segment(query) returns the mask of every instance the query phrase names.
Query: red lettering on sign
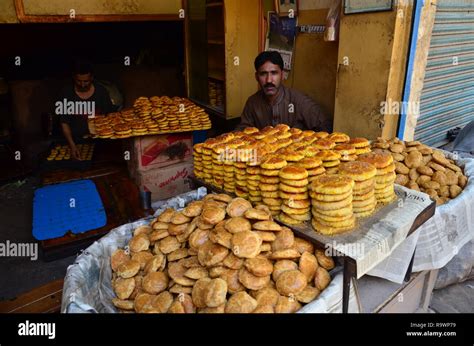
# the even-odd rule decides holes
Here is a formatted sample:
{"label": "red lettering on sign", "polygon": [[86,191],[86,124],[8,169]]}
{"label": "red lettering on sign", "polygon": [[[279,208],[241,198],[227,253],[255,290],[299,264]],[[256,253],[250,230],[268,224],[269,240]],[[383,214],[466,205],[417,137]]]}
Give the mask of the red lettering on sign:
{"label": "red lettering on sign", "polygon": [[187,170],[185,167],[183,170],[179,171],[178,172],[175,176],[173,176],[159,184],[159,187],[162,188],[174,181],[180,178],[185,178],[188,174]]}

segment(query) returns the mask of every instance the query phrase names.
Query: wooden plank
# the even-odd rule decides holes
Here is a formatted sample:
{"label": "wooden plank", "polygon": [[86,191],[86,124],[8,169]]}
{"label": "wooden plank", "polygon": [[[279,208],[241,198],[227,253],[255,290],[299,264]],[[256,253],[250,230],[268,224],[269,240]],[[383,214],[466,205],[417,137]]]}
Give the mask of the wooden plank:
{"label": "wooden plank", "polygon": [[[411,81],[411,88],[408,101],[412,104],[419,103],[421,96],[424,83],[425,70],[427,62],[431,39],[431,35],[434,24],[436,12],[437,0],[433,0],[431,1],[426,1],[422,9],[416,46],[417,46],[414,60],[413,73]],[[408,107],[404,136],[403,140],[408,141],[413,140],[417,121],[417,115],[410,111],[412,107]]]}
{"label": "wooden plank", "polygon": [[34,289],[15,298],[10,300],[0,302],[0,313],[52,313],[60,311],[63,286],[63,279],[59,279]]}
{"label": "wooden plank", "polygon": [[[413,10],[413,3],[409,2],[399,2],[396,9],[397,14],[395,22],[393,45],[392,50],[387,90],[386,102],[401,102],[403,98],[404,85],[406,72],[406,67],[409,48]],[[399,119],[399,114],[390,113],[384,114],[384,125],[382,131],[382,137],[387,139],[396,137]]]}
{"label": "wooden plank", "polygon": [[[179,15],[179,9],[183,8],[182,0],[175,0],[172,2],[153,2],[145,1],[137,2],[131,7],[124,5],[120,6],[120,1],[115,4],[111,3],[98,3],[93,0],[84,1],[66,2],[59,0],[37,3],[32,0],[15,0],[16,15],[21,23],[61,23],[84,22],[103,22],[126,21],[145,21],[168,20],[182,20]],[[72,19],[70,13],[71,8],[75,10],[76,14]]]}

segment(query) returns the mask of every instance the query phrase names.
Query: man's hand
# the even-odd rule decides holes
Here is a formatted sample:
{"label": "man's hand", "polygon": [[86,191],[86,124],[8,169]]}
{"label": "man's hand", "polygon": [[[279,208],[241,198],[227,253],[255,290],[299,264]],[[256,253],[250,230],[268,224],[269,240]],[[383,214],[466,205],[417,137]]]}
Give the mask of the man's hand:
{"label": "man's hand", "polygon": [[75,160],[82,160],[80,151],[77,148],[75,144],[70,146],[71,153],[71,157]]}

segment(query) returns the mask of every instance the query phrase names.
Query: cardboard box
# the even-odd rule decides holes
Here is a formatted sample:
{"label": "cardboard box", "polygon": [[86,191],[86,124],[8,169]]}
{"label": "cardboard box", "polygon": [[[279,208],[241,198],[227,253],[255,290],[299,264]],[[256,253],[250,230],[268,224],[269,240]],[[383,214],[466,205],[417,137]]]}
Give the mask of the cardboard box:
{"label": "cardboard box", "polygon": [[131,159],[129,162],[129,169],[132,175],[134,175],[133,171],[143,172],[155,169],[170,166],[182,162],[192,162],[192,144],[193,136],[191,132],[171,134],[162,135],[137,137],[132,140]]}
{"label": "cardboard box", "polygon": [[152,202],[165,199],[190,191],[190,187],[186,177],[190,176],[193,172],[193,166],[192,162],[184,162],[161,168],[149,170],[142,172],[136,172],[135,180],[140,189],[151,192],[151,196]]}

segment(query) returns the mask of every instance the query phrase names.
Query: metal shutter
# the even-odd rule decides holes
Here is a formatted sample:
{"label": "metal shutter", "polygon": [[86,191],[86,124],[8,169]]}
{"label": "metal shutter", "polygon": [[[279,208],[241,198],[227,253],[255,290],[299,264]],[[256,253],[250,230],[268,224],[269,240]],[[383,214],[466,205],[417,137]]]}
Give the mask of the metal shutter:
{"label": "metal shutter", "polygon": [[420,104],[420,114],[415,131],[415,139],[432,146],[439,146],[447,143],[447,131],[458,126],[462,127],[474,119],[474,0],[438,0],[437,10],[433,29]]}

